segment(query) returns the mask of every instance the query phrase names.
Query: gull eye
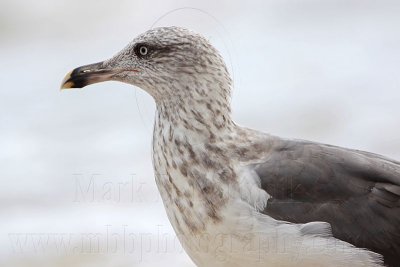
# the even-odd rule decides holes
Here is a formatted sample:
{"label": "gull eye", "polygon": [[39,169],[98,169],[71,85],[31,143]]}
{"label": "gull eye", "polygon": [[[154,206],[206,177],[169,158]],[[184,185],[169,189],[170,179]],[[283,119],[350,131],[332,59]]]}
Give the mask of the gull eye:
{"label": "gull eye", "polygon": [[142,45],[140,46],[139,46],[137,50],[138,54],[138,56],[142,56],[142,57],[147,55],[148,54],[148,50],[149,50],[147,46],[143,45]]}

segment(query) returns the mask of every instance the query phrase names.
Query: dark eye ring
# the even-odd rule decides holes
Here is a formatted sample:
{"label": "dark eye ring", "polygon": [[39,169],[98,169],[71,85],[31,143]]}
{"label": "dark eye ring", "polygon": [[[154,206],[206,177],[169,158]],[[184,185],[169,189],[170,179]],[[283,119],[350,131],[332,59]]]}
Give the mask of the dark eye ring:
{"label": "dark eye ring", "polygon": [[138,51],[141,57],[142,56],[146,56],[148,53],[148,47],[144,45],[143,45],[139,47]]}

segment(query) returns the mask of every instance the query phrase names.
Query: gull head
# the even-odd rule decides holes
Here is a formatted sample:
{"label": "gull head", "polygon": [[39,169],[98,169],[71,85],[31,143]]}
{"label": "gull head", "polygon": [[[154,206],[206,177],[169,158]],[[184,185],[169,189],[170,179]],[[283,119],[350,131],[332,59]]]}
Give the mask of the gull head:
{"label": "gull head", "polygon": [[228,99],[230,94],[231,79],[222,57],[206,38],[187,29],[176,27],[163,27],[150,30],[138,36],[122,50],[110,59],[97,63],[78,67],[67,74],[61,85],[61,89],[82,88],[91,84],[107,81],[118,81],[130,84],[141,88],[147,92],[159,103],[180,101],[190,99],[196,99],[200,101],[205,101],[213,99]]}

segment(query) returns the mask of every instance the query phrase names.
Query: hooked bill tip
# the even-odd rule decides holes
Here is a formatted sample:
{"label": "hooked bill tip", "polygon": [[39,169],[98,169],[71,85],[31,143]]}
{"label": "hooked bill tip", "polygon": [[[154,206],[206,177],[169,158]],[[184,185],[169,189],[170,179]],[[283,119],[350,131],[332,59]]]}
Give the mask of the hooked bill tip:
{"label": "hooked bill tip", "polygon": [[60,90],[67,89],[72,89],[77,88],[75,82],[71,79],[73,71],[71,71],[67,73],[62,82],[60,88]]}

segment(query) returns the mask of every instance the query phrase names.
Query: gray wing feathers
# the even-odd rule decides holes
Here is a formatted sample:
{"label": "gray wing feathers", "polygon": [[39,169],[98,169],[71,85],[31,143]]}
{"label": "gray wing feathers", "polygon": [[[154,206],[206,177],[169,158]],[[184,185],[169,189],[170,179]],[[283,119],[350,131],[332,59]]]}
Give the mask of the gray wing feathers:
{"label": "gray wing feathers", "polygon": [[[370,249],[381,254],[385,257],[385,263],[392,267],[400,262],[400,163],[382,156],[371,153],[304,141],[285,140],[277,138],[274,142],[271,151],[262,163],[254,165],[255,170],[261,179],[261,186],[271,197],[264,212],[277,219],[298,223],[307,223],[315,221],[328,222],[332,227],[332,232],[334,236],[358,246]],[[304,232],[308,234],[313,227],[306,227]]]}

